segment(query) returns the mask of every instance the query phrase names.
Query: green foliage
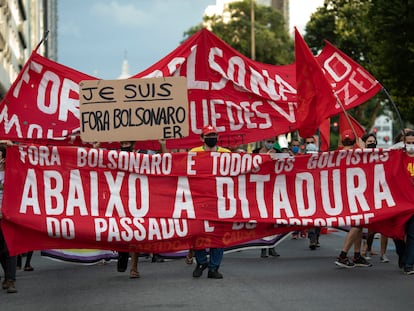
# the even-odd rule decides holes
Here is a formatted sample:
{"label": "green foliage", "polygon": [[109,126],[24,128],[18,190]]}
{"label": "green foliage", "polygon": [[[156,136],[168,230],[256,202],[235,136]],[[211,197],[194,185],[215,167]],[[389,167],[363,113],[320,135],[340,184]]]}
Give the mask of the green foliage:
{"label": "green foliage", "polygon": [[[254,24],[255,34],[255,60],[265,63],[270,64],[280,65],[292,63],[294,58],[293,47],[293,42],[289,35],[283,16],[280,12],[270,7],[255,4],[254,9],[254,14],[255,20]],[[223,21],[223,16],[204,17],[204,24],[209,25],[212,32],[228,44],[244,55],[251,58],[251,4],[250,0],[245,1],[229,3],[229,11],[224,14],[231,14],[231,18],[229,22]],[[203,28],[203,23],[191,28],[184,33],[185,37],[187,38]]]}
{"label": "green foliage", "polygon": [[[332,43],[374,75],[389,92],[397,105],[405,121],[413,123],[414,117],[414,89],[413,85],[414,59],[414,19],[413,15],[414,9],[414,0],[325,0],[324,5],[314,13],[306,27],[306,33],[304,37],[315,54],[323,48],[325,39]],[[355,108],[352,112],[359,122],[370,129],[377,115],[382,113],[383,107],[380,103],[387,101],[382,94],[363,105]],[[389,104],[387,109],[393,109]]]}

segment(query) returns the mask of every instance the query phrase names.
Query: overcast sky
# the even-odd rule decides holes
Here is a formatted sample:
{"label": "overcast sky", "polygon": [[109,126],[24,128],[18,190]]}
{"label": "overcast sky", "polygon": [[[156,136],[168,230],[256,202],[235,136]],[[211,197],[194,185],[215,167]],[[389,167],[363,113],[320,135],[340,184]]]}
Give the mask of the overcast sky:
{"label": "overcast sky", "polygon": [[[147,68],[165,56],[177,47],[182,39],[185,31],[201,22],[204,11],[208,5],[215,4],[216,0],[71,0],[58,0],[58,62],[62,64],[87,74],[103,79],[116,79],[121,73],[122,63],[126,55],[129,65],[129,73],[133,75]],[[322,4],[324,0],[290,0],[291,15],[290,20],[291,29],[295,24],[301,31],[316,7]]]}

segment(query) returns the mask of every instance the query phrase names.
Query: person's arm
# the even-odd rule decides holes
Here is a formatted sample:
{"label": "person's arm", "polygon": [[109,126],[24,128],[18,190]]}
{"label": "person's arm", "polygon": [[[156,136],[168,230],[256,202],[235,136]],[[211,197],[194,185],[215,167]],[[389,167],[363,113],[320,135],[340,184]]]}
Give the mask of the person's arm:
{"label": "person's arm", "polygon": [[159,139],[160,148],[160,152],[162,153],[166,153],[168,152],[166,146],[166,140],[164,139]]}

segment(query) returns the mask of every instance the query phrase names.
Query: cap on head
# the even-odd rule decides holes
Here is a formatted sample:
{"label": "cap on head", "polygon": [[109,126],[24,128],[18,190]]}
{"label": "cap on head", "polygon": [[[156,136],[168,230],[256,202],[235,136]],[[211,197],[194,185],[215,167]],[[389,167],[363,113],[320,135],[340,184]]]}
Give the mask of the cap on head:
{"label": "cap on head", "polygon": [[217,134],[217,130],[212,126],[210,125],[205,126],[202,130],[202,134],[203,136],[214,133]]}
{"label": "cap on head", "polygon": [[347,140],[351,141],[355,141],[356,139],[355,135],[352,130],[348,129],[349,130],[346,130],[341,133],[341,137],[342,141]]}

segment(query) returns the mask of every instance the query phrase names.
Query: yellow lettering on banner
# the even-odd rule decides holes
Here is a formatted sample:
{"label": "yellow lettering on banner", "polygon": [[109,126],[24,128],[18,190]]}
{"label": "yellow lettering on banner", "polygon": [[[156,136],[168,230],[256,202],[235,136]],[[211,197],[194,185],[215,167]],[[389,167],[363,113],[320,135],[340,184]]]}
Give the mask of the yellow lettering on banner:
{"label": "yellow lettering on banner", "polygon": [[410,163],[408,163],[407,169],[410,174],[410,176],[414,176],[414,165],[411,161]]}

